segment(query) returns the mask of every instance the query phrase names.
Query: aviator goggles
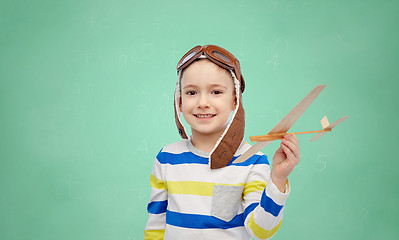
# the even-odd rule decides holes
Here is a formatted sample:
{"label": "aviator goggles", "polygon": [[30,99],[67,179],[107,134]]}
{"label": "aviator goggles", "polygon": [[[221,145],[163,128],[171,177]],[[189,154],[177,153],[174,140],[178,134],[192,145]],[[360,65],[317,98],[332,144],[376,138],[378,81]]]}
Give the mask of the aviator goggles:
{"label": "aviator goggles", "polygon": [[239,61],[235,57],[235,56],[225,49],[215,45],[206,45],[202,46],[197,46],[193,48],[189,51],[182,57],[178,63],[177,67],[177,71],[180,71],[184,69],[188,66],[194,61],[199,58],[203,55],[208,59],[220,67],[225,69],[234,71],[237,78],[240,82],[241,87],[241,92],[244,92],[245,87],[245,83],[243,78],[241,72]]}

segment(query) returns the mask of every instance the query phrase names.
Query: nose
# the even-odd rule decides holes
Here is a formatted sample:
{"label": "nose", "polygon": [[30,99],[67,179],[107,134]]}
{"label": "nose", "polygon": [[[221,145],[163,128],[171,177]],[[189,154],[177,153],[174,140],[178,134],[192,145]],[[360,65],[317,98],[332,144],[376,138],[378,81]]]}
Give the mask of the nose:
{"label": "nose", "polygon": [[198,108],[208,108],[210,106],[209,101],[209,97],[205,94],[200,94],[198,101]]}

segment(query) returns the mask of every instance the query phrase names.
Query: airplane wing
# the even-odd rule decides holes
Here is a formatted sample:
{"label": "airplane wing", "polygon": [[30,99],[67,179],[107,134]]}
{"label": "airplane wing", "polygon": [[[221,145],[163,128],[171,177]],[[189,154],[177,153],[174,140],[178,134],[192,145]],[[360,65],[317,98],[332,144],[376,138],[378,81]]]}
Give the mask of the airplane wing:
{"label": "airplane wing", "polygon": [[[349,117],[350,116],[345,116],[336,121],[332,124],[331,125],[329,124],[326,116],[322,119],[322,125],[324,130],[326,130],[330,131],[339,124]],[[321,132],[319,133],[313,137],[310,141],[315,141],[325,134],[327,132]]]}
{"label": "airplane wing", "polygon": [[[320,93],[327,85],[318,85],[306,96],[286,115],[268,134],[285,133],[289,130],[296,121],[310,105]],[[264,142],[258,142],[251,147],[232,163],[239,163],[243,162],[271,143],[273,141],[266,141]]]}

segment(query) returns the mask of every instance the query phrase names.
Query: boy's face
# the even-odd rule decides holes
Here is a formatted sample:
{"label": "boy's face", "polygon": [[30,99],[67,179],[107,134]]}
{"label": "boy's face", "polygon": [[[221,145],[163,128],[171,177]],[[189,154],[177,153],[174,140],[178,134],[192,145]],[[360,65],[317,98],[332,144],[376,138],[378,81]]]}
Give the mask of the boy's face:
{"label": "boy's face", "polygon": [[224,131],[229,121],[232,112],[235,106],[235,99],[233,79],[230,73],[226,70],[219,67],[208,60],[203,59],[194,62],[184,70],[181,82],[181,96],[180,109],[183,114],[185,120],[190,125],[193,136],[207,136],[220,137]]}

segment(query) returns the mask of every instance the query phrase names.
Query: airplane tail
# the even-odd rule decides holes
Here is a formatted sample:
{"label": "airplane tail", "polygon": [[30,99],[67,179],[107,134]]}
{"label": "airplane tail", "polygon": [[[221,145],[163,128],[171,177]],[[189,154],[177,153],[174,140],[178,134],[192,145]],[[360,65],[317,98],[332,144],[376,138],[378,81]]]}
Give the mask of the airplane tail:
{"label": "airplane tail", "polygon": [[[345,116],[336,121],[332,124],[330,125],[328,121],[327,116],[324,116],[321,121],[321,123],[324,131],[325,130],[330,131],[339,124],[349,117],[350,116]],[[321,132],[317,134],[309,141],[315,141],[325,134],[327,132]]]}

